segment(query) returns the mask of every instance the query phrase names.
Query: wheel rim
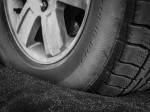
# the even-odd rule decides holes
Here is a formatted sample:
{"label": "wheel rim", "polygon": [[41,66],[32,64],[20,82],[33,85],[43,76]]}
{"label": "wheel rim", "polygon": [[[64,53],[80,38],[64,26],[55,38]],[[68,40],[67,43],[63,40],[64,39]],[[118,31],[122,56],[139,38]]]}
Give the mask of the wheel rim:
{"label": "wheel rim", "polygon": [[4,0],[5,8],[7,19],[15,41],[22,52],[29,58],[35,62],[42,64],[52,64],[57,62],[61,60],[69,54],[76,45],[79,39],[85,25],[88,15],[91,0]]}

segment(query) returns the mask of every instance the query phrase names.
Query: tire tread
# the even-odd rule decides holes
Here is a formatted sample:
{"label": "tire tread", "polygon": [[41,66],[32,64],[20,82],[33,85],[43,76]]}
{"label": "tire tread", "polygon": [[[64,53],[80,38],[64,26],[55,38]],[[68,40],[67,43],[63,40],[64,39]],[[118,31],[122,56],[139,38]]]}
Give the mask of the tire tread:
{"label": "tire tread", "polygon": [[[127,94],[135,91],[139,91],[146,90],[150,88],[150,57],[149,53],[150,49],[150,13],[148,13],[150,9],[150,2],[146,0],[127,0],[127,4],[126,8],[125,15],[120,32],[119,36],[116,41],[113,51],[111,54],[110,58],[104,68],[105,70],[100,75],[106,76],[105,75],[105,74],[109,72],[111,74],[107,75],[108,78],[104,80],[101,82],[96,82],[99,81],[101,80],[97,80],[89,87],[94,89],[95,92],[102,95],[113,96],[118,96]],[[96,90],[93,85],[96,83],[100,83]]]}

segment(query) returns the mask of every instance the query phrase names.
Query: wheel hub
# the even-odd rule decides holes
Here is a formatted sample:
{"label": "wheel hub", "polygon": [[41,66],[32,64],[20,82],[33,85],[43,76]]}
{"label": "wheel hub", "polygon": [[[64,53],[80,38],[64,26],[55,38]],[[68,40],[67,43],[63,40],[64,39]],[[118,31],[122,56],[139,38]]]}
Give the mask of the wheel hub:
{"label": "wheel hub", "polygon": [[[4,0],[4,1],[6,8],[6,13],[8,17],[8,22],[10,26],[10,28],[14,34],[14,39],[20,50],[30,59],[35,62],[42,64],[52,64],[58,62],[63,59],[70,54],[77,44],[85,24],[87,18],[91,0]],[[71,15],[73,16],[68,16]]]}

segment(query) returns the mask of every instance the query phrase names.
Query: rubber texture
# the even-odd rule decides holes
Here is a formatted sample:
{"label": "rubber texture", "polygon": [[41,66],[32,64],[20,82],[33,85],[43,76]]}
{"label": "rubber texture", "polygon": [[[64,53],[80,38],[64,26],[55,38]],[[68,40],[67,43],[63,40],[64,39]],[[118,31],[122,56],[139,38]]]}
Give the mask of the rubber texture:
{"label": "rubber texture", "polygon": [[[148,0],[127,0],[126,8],[124,17],[122,25],[120,31],[120,33],[116,41],[113,49],[109,57],[109,59],[106,65],[101,73],[99,73],[99,77],[93,81],[87,89],[88,92],[97,93],[102,95],[113,96],[119,96],[127,94],[133,92],[146,90],[150,88],[150,52],[149,54],[150,48],[150,12],[149,14],[150,8],[150,1]],[[105,77],[104,80],[101,80],[102,77]]]}

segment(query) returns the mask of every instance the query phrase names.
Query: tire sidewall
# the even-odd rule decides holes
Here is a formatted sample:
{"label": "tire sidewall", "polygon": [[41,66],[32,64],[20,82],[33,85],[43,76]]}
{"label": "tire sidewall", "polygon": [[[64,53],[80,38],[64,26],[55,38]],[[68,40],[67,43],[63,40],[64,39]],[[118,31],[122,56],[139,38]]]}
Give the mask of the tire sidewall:
{"label": "tire sidewall", "polygon": [[[52,83],[57,83],[63,80],[73,73],[81,63],[81,61],[83,58],[87,48],[91,39],[92,34],[95,27],[97,16],[99,9],[100,1],[98,0],[92,0],[91,7],[90,6],[89,16],[86,23],[80,39],[75,47],[68,56],[67,55],[64,59],[57,63],[50,65],[41,65],[32,61],[25,56],[18,47],[14,39],[13,38],[13,34],[9,27],[9,25],[6,17],[4,5],[4,1],[2,0],[0,4],[0,28],[1,29],[0,32],[1,36],[0,37],[1,41],[0,42],[0,50],[3,54],[3,56],[2,57],[5,62],[6,63],[10,63],[18,70],[26,73],[29,74],[48,80]],[[91,23],[92,20],[92,25]]]}

